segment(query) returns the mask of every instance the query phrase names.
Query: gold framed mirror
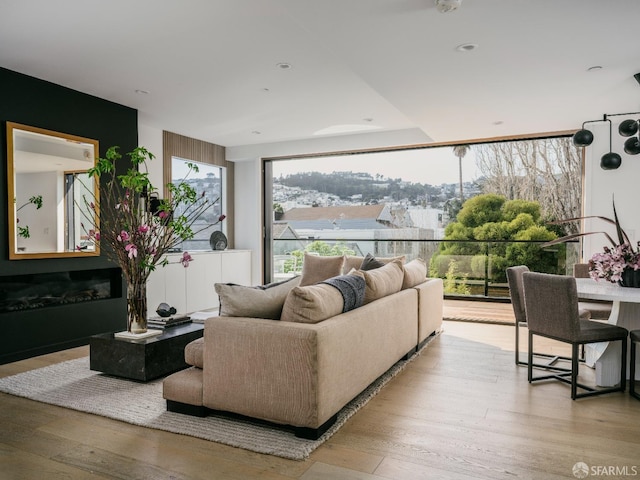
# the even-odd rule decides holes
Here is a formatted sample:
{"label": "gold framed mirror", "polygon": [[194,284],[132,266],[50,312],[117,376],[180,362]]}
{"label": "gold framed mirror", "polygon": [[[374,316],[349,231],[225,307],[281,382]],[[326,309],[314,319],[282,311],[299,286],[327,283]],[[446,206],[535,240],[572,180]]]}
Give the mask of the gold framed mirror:
{"label": "gold framed mirror", "polygon": [[96,140],[15,123],[7,121],[7,166],[8,192],[9,258],[13,260],[22,259],[96,256],[100,254],[99,247],[90,238],[90,230],[98,229],[98,214],[91,209],[91,204],[97,205],[99,190],[96,179],[88,176],[87,171],[95,166],[99,152],[99,144]]}

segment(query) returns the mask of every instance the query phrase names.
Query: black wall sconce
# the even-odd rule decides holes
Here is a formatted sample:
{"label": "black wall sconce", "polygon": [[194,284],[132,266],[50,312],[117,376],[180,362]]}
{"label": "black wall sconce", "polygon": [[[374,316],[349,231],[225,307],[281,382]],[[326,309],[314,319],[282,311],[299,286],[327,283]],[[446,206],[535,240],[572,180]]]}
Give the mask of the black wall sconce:
{"label": "black wall sconce", "polygon": [[[620,167],[622,160],[620,155],[612,151],[612,122],[608,117],[617,116],[640,115],[640,112],[629,112],[631,113],[609,114],[604,114],[603,119],[599,120],[586,121],[582,125],[582,129],[576,132],[573,137],[573,142],[576,147],[587,147],[593,142],[594,138],[593,133],[585,128],[586,123],[605,122],[609,122],[609,152],[605,154],[601,157],[600,165],[602,169],[609,170],[616,169]],[[640,120],[627,119],[620,123],[618,131],[621,136],[630,137],[624,144],[624,150],[626,154],[633,155],[640,154]]]}

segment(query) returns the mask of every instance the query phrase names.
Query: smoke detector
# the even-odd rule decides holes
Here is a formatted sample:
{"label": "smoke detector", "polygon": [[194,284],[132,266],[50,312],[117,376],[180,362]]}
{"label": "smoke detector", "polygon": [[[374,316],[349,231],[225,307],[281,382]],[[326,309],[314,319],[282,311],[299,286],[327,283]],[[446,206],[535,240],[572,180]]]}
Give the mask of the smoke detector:
{"label": "smoke detector", "polygon": [[463,0],[435,0],[435,4],[438,12],[443,13],[448,13],[457,10],[460,6]]}

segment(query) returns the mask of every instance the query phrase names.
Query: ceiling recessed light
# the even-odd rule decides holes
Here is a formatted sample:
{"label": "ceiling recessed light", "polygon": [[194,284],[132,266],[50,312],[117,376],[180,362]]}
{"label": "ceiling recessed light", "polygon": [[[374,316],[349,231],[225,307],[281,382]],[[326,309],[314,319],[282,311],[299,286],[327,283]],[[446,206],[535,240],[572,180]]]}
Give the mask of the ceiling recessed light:
{"label": "ceiling recessed light", "polygon": [[468,43],[464,44],[461,44],[456,47],[456,51],[463,52],[467,52],[472,51],[478,48],[478,44]]}
{"label": "ceiling recessed light", "polygon": [[135,92],[135,93],[145,95],[150,93],[149,91],[140,89],[136,89]]}
{"label": "ceiling recessed light", "polygon": [[592,72],[601,70],[604,68],[601,66],[598,65],[590,67],[586,70],[589,72]]}
{"label": "ceiling recessed light", "polygon": [[277,66],[277,67],[284,70],[291,69],[292,67],[292,65],[288,63],[284,62],[282,62],[275,65]]}

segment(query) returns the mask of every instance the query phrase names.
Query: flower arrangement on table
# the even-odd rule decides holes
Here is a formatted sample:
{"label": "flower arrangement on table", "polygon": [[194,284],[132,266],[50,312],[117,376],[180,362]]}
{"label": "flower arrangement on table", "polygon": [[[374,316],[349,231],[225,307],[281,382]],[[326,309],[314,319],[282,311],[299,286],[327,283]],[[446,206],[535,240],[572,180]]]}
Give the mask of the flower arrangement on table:
{"label": "flower arrangement on table", "polygon": [[[156,212],[150,212],[148,198],[157,191],[148,178],[147,161],[152,161],[155,156],[143,147],[138,147],[128,154],[130,166],[125,174],[116,175],[116,162],[122,158],[117,147],[110,147],[103,158],[99,158],[95,167],[88,171],[89,177],[95,176],[100,179],[99,194],[90,199],[85,198],[84,202],[99,221],[99,228],[82,226],[90,238],[98,244],[107,244],[106,255],[120,266],[127,283],[127,301],[128,307],[127,332],[142,333],[147,329],[147,309],[146,286],[149,275],[159,265],[163,266],[169,263],[164,255],[182,242],[192,238],[201,230],[193,231],[193,226],[198,217],[218,202],[219,198],[212,201],[206,198],[203,191],[200,195],[186,180],[190,173],[199,171],[197,165],[188,162],[188,172],[178,184],[168,183],[170,198],[160,200]],[[193,259],[185,250],[179,262],[186,268]],[[225,215],[220,215],[214,225],[225,220]],[[176,216],[175,211],[183,212]]]}
{"label": "flower arrangement on table", "polygon": [[595,280],[604,279],[613,283],[618,283],[624,286],[633,286],[640,287],[640,241],[634,249],[627,234],[620,226],[614,202],[613,207],[614,219],[600,216],[586,216],[551,222],[553,224],[561,224],[589,218],[596,218],[616,226],[617,242],[605,231],[577,233],[565,236],[543,244],[543,247],[565,242],[578,237],[601,233],[606,236],[612,247],[604,246],[602,253],[595,253],[588,262],[590,277]]}

